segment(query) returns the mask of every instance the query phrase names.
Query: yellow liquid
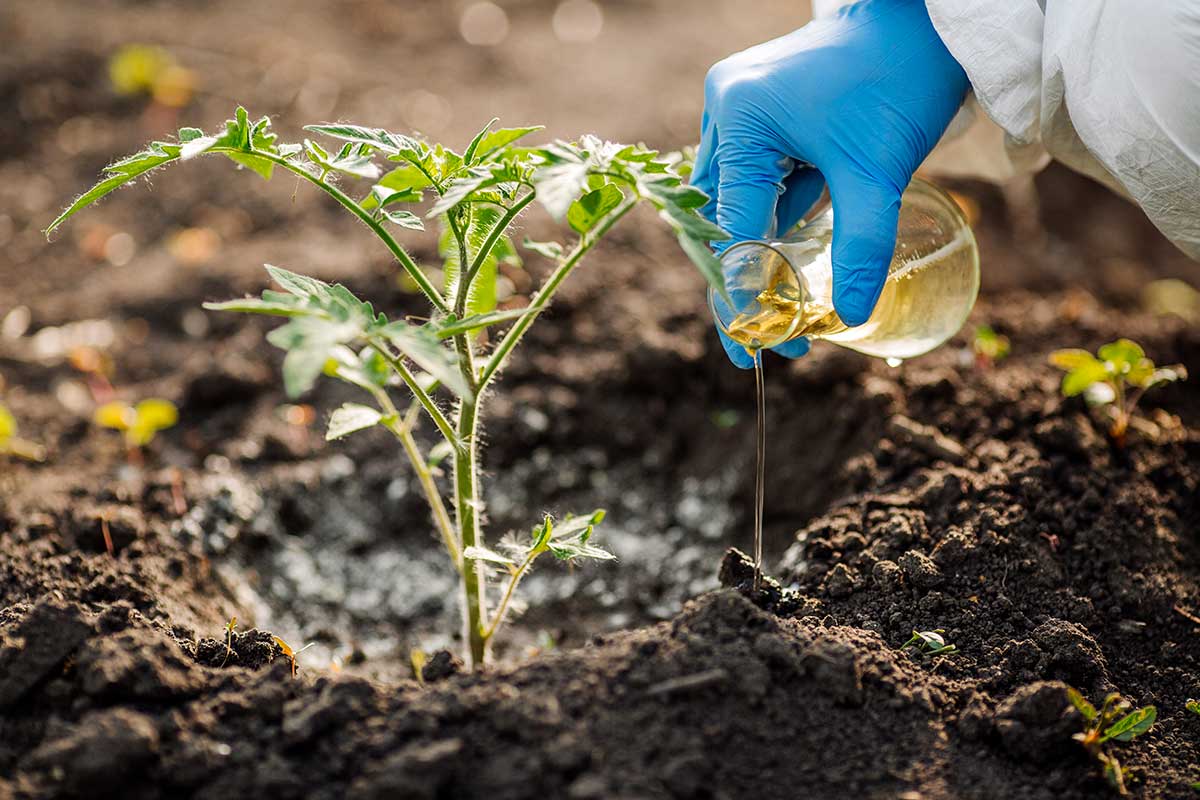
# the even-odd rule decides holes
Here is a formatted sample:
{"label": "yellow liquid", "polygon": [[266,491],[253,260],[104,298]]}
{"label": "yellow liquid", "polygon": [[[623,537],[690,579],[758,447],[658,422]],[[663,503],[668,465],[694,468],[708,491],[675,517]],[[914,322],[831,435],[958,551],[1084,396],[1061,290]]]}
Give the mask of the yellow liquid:
{"label": "yellow liquid", "polygon": [[832,240],[834,219],[828,210],[796,230],[791,238],[775,243],[753,242],[732,247],[723,260],[728,289],[739,302],[727,317],[714,305],[714,311],[728,336],[752,352],[800,337],[819,338],[888,360],[909,358],[926,353],[948,340],[963,326],[974,304],[979,286],[979,255],[970,227],[953,201],[936,187],[915,179],[903,198],[897,235],[897,245],[876,308],[866,323],[852,328],[841,321],[833,306]]}

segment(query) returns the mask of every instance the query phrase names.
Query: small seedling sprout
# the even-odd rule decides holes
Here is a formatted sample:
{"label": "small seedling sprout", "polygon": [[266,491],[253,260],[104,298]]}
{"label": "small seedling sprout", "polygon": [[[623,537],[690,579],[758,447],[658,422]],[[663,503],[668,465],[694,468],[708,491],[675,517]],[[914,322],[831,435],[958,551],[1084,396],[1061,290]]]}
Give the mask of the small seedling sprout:
{"label": "small seedling sprout", "polygon": [[178,411],[175,405],[167,400],[152,398],[143,400],[132,406],[122,401],[112,401],[97,408],[94,414],[94,422],[99,426],[123,432],[130,460],[136,464],[141,460],[141,449],[153,441],[158,432],[170,428],[178,422]]}
{"label": "small seedling sprout", "polygon": [[1117,693],[1108,694],[1099,710],[1094,706],[1075,689],[1068,687],[1068,700],[1084,719],[1083,732],[1075,734],[1073,738],[1081,743],[1087,752],[1101,764],[1106,778],[1117,792],[1123,796],[1128,794],[1125,780],[1127,772],[1107,745],[1112,742],[1128,742],[1151,729],[1156,719],[1157,712],[1155,706],[1146,706],[1130,712],[1131,705]]}
{"label": "small seedling sprout", "polygon": [[981,368],[989,368],[1009,355],[1011,351],[1011,346],[1009,338],[1000,334],[988,325],[979,325],[975,330],[972,342],[972,349],[975,356],[977,366]]}
{"label": "small seedling sprout", "polygon": [[912,636],[899,649],[904,650],[911,647],[924,656],[929,657],[941,655],[950,655],[957,652],[957,647],[952,644],[946,644],[944,637],[944,628],[926,631],[913,631]]}
{"label": "small seedling sprout", "polygon": [[272,638],[282,651],[284,656],[290,659],[291,675],[295,679],[298,666],[298,656],[306,650],[313,646],[316,642],[311,642],[298,650],[294,650],[281,638],[277,636],[273,636]]}
{"label": "small seedling sprout", "polygon": [[[486,661],[492,641],[510,609],[514,590],[537,556],[546,551],[567,562],[613,557],[587,542],[600,516],[567,517],[555,525],[547,518],[527,541],[500,553],[485,545],[479,459],[480,420],[486,397],[529,328],[550,303],[562,284],[607,232],[639,205],[650,205],[673,230],[683,251],[718,292],[725,293],[719,262],[707,245],[728,236],[698,212],[710,198],[684,181],[690,170],[689,156],[606,142],[592,135],[533,147],[519,143],[541,127],[496,128],[490,121],[461,152],[408,135],[345,123],[308,126],[309,133],[339,143],[333,149],[313,139],[281,144],[266,117],[253,121],[242,107],[215,135],[184,127],[175,141],[157,141],[106,168],[103,179],[71,204],[45,231],[49,234],[72,215],[116,189],[166,165],[204,156],[224,157],[267,180],[280,169],[320,189],[375,235],[402,269],[402,277],[430,303],[427,318],[389,319],[345,288],[270,265],[266,269],[279,290],[267,290],[259,297],[205,305],[208,309],[279,316],[287,320],[267,338],[284,351],[283,386],[293,399],[308,391],[323,374],[363,390],[371,404],[347,403],[330,415],[327,440],[378,427],[393,434],[411,464],[443,544],[461,580],[466,658],[474,668]],[[501,309],[496,284],[502,270],[522,263],[512,228],[535,200],[571,231],[573,243],[524,241],[525,251],[550,260],[554,267],[523,309]],[[439,228],[440,287],[396,238],[425,230],[427,222]],[[444,443],[426,452],[415,434],[420,423],[430,423]],[[443,496],[434,464],[443,458],[449,464],[450,503]],[[497,611],[489,614],[489,577],[501,576]],[[395,404],[393,390],[409,392],[408,408]],[[422,217],[408,209],[430,198]],[[369,188],[354,189],[354,180],[363,180]]]}
{"label": "small seedling sprout", "polygon": [[226,637],[226,651],[225,656],[220,667],[224,667],[230,657],[233,653],[232,640],[237,624],[237,615],[231,617],[225,627]]}
{"label": "small seedling sprout", "polygon": [[1054,351],[1049,358],[1051,364],[1066,371],[1060,388],[1065,398],[1083,394],[1090,405],[1106,408],[1111,418],[1108,434],[1118,446],[1123,446],[1130,421],[1140,399],[1146,391],[1155,387],[1187,378],[1187,370],[1181,365],[1158,367],[1148,358],[1140,345],[1128,339],[1120,339],[1100,347],[1095,355],[1083,349],[1065,349]]}
{"label": "small seedling sprout", "polygon": [[19,431],[18,424],[13,414],[4,406],[0,404],[0,455],[8,455],[30,461],[39,462],[43,460],[45,456],[44,448],[39,444],[22,438],[17,435]]}

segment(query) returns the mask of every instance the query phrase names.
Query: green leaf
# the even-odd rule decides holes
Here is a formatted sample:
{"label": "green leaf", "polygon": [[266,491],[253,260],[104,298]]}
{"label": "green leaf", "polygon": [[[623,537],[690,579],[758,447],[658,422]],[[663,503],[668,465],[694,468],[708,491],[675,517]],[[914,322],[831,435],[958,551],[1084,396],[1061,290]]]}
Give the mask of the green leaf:
{"label": "green leaf", "polygon": [[1075,348],[1055,350],[1048,357],[1049,363],[1064,370],[1072,370],[1082,366],[1101,363],[1095,356],[1086,350]]}
{"label": "green leaf", "polygon": [[499,118],[493,118],[472,140],[464,152],[462,159],[464,165],[469,166],[475,163],[477,151],[482,141],[489,131],[492,125],[499,121]]}
{"label": "green leaf", "polygon": [[669,204],[663,207],[660,216],[678,232],[684,234],[693,239],[707,242],[728,240],[731,236],[716,225],[692,210],[685,209]]}
{"label": "green leaf", "polygon": [[700,272],[707,282],[732,306],[732,301],[729,297],[725,284],[722,266],[720,261],[705,242],[696,240],[684,234],[679,234],[678,239],[680,246]]}
{"label": "green leaf", "polygon": [[556,220],[562,220],[572,204],[586,188],[589,172],[589,165],[581,160],[550,165],[536,170],[533,174],[532,179],[536,187],[538,200]]}
{"label": "green leaf", "polygon": [[[604,510],[596,510],[590,515],[577,517],[569,515],[554,526],[552,534],[544,544],[557,559],[570,561],[585,558],[601,560],[616,560],[614,555],[589,543],[594,527],[604,519],[605,514]],[[549,519],[543,524],[549,528]]]}
{"label": "green leaf", "polygon": [[2,447],[13,437],[18,433],[18,426],[15,418],[6,407],[0,405],[0,447]]}
{"label": "green leaf", "polygon": [[1075,689],[1069,687],[1067,690],[1067,695],[1070,702],[1080,713],[1086,720],[1091,721],[1095,719],[1098,714],[1097,709]]}
{"label": "green leaf", "polygon": [[347,141],[371,145],[386,153],[398,154],[405,150],[416,150],[420,148],[420,143],[410,137],[389,132],[383,129],[338,123],[321,124],[305,126],[304,130]]}
{"label": "green leaf", "polygon": [[483,561],[507,565],[515,565],[515,562],[511,559],[485,547],[471,546],[464,549],[463,554],[463,558],[467,560]]}
{"label": "green leaf", "polygon": [[618,207],[625,198],[620,188],[613,184],[606,184],[601,187],[589,192],[571,204],[567,213],[567,221],[573,229],[582,234],[588,232],[606,215],[614,209]]}
{"label": "green leaf", "polygon": [[304,144],[309,159],[320,167],[322,172],[335,171],[350,175],[374,180],[380,176],[380,168],[372,161],[368,145],[347,143],[336,155],[332,155],[317,143],[305,138]]}
{"label": "green leaf", "polygon": [[328,302],[331,298],[330,285],[320,280],[301,275],[273,265],[267,264],[265,267],[273,281],[290,294],[300,298],[314,300],[320,302]]}
{"label": "green leaf", "polygon": [[538,242],[525,238],[522,243],[525,248],[540,255],[552,260],[558,260],[563,255],[564,249],[560,243],[556,242]]}
{"label": "green leaf", "polygon": [[1101,346],[1097,352],[1099,359],[1103,361],[1110,362],[1119,367],[1118,372],[1124,372],[1146,356],[1143,348],[1131,340],[1122,338],[1114,342]]}
{"label": "green leaf", "polygon": [[398,202],[420,202],[423,196],[423,190],[432,187],[432,182],[426,174],[412,164],[406,164],[388,171],[372,188],[372,192],[360,203],[365,210],[372,210],[382,202],[386,205]]}
{"label": "green leaf", "polygon": [[472,167],[466,175],[455,179],[446,189],[444,193],[428,212],[427,217],[436,217],[448,211],[462,202],[475,192],[498,182],[492,171],[486,167]]}
{"label": "green leaf", "polygon": [[451,443],[445,440],[441,440],[434,445],[429,451],[426,461],[430,467],[434,467],[454,454],[456,448]]}
{"label": "green leaf", "polygon": [[441,346],[436,336],[430,331],[398,321],[380,328],[378,333],[394,345],[407,357],[460,397],[469,395],[470,389],[460,371],[457,354],[451,349]]}
{"label": "green leaf", "polygon": [[78,198],[50,223],[44,232],[47,237],[66,220],[83,208],[88,206],[120,187],[166,164],[179,158],[181,146],[173,143],[156,141],[147,146],[144,150],[108,165],[103,171],[107,176]]}
{"label": "green leaf", "polygon": [[1081,394],[1094,384],[1106,381],[1109,377],[1109,373],[1104,364],[1098,361],[1093,360],[1070,370],[1063,378],[1061,388],[1062,394],[1066,397],[1071,397]]}
{"label": "green leaf", "polygon": [[487,132],[479,143],[475,151],[476,162],[485,162],[511,144],[529,134],[543,130],[545,126],[528,126],[530,127],[503,128]]}
{"label": "green leaf", "polygon": [[157,432],[173,427],[178,421],[178,411],[176,406],[169,401],[155,398],[150,398],[137,403],[134,408],[133,423],[128,430],[129,440],[139,447],[150,443],[153,439]]}
{"label": "green leaf", "polygon": [[286,300],[269,300],[250,298],[221,302],[206,302],[201,306],[208,310],[283,316],[297,316],[311,313],[311,310],[299,305],[299,299],[285,294]]}
{"label": "green leaf", "polygon": [[461,320],[449,319],[435,326],[435,333],[439,339],[445,339],[459,334],[466,333],[517,319],[541,310],[533,307],[523,308],[491,312],[466,317]]}
{"label": "green leaf", "polygon": [[380,212],[383,219],[391,223],[410,230],[424,231],[425,227],[423,221],[414,214],[406,210],[385,210]]}
{"label": "green leaf", "polygon": [[363,405],[351,403],[346,403],[333,412],[326,433],[326,441],[331,441],[342,438],[352,433],[375,426],[383,419],[383,415],[376,409]]}
{"label": "green leaf", "polygon": [[1156,708],[1152,706],[1147,706],[1132,712],[1105,730],[1101,738],[1101,743],[1112,740],[1127,742],[1148,731],[1153,725],[1156,719]]}
{"label": "green leaf", "polygon": [[1187,710],[1200,716],[1200,701],[1192,700],[1188,700],[1185,705]]}

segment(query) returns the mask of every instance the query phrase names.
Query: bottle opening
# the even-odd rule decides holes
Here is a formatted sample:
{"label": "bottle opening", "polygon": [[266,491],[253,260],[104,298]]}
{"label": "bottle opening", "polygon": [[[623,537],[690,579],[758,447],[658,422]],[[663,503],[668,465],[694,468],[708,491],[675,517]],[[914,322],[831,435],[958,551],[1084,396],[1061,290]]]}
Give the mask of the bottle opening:
{"label": "bottle opening", "polygon": [[769,242],[749,241],[732,245],[720,256],[728,298],[709,288],[710,309],[720,328],[729,338],[751,351],[774,347],[794,337],[801,319],[801,313],[808,294],[802,278],[783,254]]}

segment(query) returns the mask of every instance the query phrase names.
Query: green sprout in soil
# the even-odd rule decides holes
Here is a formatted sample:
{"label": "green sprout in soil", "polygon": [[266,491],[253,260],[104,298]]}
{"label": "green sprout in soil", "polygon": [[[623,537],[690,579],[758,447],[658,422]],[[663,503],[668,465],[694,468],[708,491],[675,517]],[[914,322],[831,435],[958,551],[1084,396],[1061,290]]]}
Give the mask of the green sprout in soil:
{"label": "green sprout in soil", "polygon": [[94,413],[94,422],[99,426],[123,432],[129,458],[132,463],[138,464],[142,462],[141,449],[150,444],[160,431],[173,427],[178,421],[178,411],[175,405],[169,401],[150,397],[133,405],[120,401],[113,401],[98,407]]}
{"label": "green sprout in soil", "polygon": [[[1200,716],[1200,701],[1194,700],[1188,700],[1185,705],[1186,709],[1194,714]],[[1190,786],[1193,790],[1200,791],[1200,780],[1191,784]]]}
{"label": "green sprout in soil", "polygon": [[911,638],[901,646],[900,651],[911,647],[924,656],[929,657],[941,655],[950,655],[956,653],[958,648],[954,645],[945,643],[943,628],[929,631],[913,631]]}
{"label": "green sprout in soil", "polygon": [[1119,446],[1123,446],[1132,417],[1139,401],[1146,391],[1157,386],[1186,379],[1188,373],[1182,365],[1159,367],[1146,356],[1142,347],[1129,339],[1120,339],[1099,348],[1096,355],[1081,349],[1066,349],[1054,351],[1049,358],[1051,364],[1066,371],[1062,381],[1061,391],[1066,398],[1083,394],[1089,405],[1105,408],[1111,420],[1108,432],[1111,439]]}
{"label": "green sprout in soil", "polygon": [[[261,297],[207,305],[210,309],[282,316],[289,321],[271,333],[268,341],[284,350],[283,381],[289,396],[299,396],[324,374],[360,388],[372,404],[345,404],[331,415],[328,440],[380,426],[395,436],[415,472],[443,545],[460,578],[467,660],[474,668],[485,662],[517,584],[539,554],[549,552],[567,562],[612,556],[587,542],[598,515],[566,518],[555,526],[545,520],[528,540],[501,553],[488,549],[484,538],[479,449],[481,417],[487,394],[527,331],[582,259],[617,223],[641,203],[653,206],[676,234],[681,246],[709,282],[724,293],[719,263],[707,243],[728,237],[699,213],[708,196],[685,183],[686,158],[584,136],[578,141],[527,147],[517,143],[540,127],[494,128],[491,122],[460,152],[400,133],[343,123],[309,126],[308,132],[340,142],[335,150],[309,139],[293,144],[280,143],[265,117],[253,122],[241,107],[222,131],[210,136],[195,128],[180,129],[177,141],[158,141],[107,168],[104,179],[74,202],[49,226],[48,235],[71,215],[124,184],[165,165],[205,155],[222,155],[266,179],[280,169],[316,186],[378,237],[431,309],[424,322],[388,318],[345,288],[272,266],[267,271],[282,291],[268,290]],[[501,308],[497,295],[499,266],[521,260],[511,232],[521,214],[536,200],[575,234],[573,243],[523,241],[524,249],[552,261],[552,271],[523,308]],[[439,227],[440,285],[395,237],[425,230],[427,220]],[[428,454],[445,454],[452,465],[448,509]],[[427,453],[417,441],[417,427],[429,422],[443,441]],[[411,402],[404,409],[392,398],[394,389],[406,390]],[[423,216],[408,210],[429,197]],[[347,181],[363,180],[369,188],[355,190]],[[500,599],[490,614],[494,591]]]}
{"label": "green sprout in soil", "polygon": [[981,368],[990,368],[996,363],[1008,357],[1011,351],[1011,344],[1009,338],[1000,334],[987,324],[976,327],[972,341],[972,350],[975,356],[976,365]]}
{"label": "green sprout in soil", "polygon": [[0,455],[7,455],[35,462],[41,462],[45,456],[44,448],[40,444],[18,437],[18,426],[15,416],[4,406],[0,404]]}
{"label": "green sprout in soil", "polygon": [[226,653],[221,665],[223,668],[233,653],[232,645],[232,641],[237,624],[237,615],[231,617],[225,627],[226,637]]}
{"label": "green sprout in soil", "polygon": [[1080,742],[1091,757],[1095,758],[1102,766],[1105,777],[1120,795],[1127,795],[1126,780],[1127,772],[1107,745],[1113,742],[1128,742],[1151,729],[1156,719],[1157,712],[1155,706],[1146,706],[1131,712],[1129,703],[1116,693],[1108,694],[1099,710],[1094,706],[1075,689],[1069,688],[1067,697],[1084,719],[1084,732],[1075,734],[1073,738]]}
{"label": "green sprout in soil", "polygon": [[313,646],[316,642],[311,642],[298,650],[293,650],[293,648],[281,638],[277,636],[273,636],[272,638],[282,651],[283,655],[290,660],[291,674],[292,679],[296,677],[298,666],[298,656],[306,650]]}

